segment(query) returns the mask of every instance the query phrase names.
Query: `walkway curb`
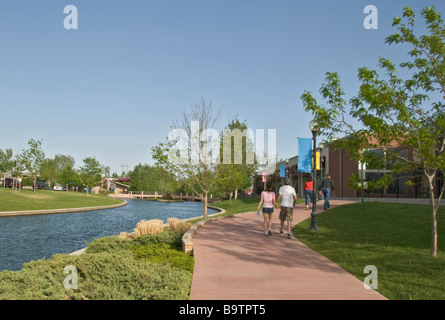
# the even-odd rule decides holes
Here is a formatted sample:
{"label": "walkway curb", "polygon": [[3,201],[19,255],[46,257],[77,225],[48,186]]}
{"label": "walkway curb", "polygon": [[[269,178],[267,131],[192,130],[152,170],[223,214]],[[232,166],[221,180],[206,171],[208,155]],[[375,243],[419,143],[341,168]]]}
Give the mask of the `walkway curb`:
{"label": "walkway curb", "polygon": [[[219,212],[211,215],[206,219],[198,222],[192,225],[188,231],[183,235],[182,240],[182,249],[185,253],[189,252],[193,250],[193,243],[192,239],[198,228],[203,225],[212,220],[217,220],[223,218],[230,217],[228,216],[215,217],[214,216],[222,214],[226,212],[225,210],[217,207],[211,206],[206,206],[209,208],[219,210]],[[193,220],[197,218],[190,218],[192,219],[187,219],[189,220]],[[210,217],[214,217],[215,218],[208,218]]]}

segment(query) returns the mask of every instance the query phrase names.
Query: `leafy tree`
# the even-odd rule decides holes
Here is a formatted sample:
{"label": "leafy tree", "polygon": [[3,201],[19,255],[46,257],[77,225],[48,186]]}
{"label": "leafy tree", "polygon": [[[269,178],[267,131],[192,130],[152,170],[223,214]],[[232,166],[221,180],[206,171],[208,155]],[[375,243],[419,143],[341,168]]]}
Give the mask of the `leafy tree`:
{"label": "leafy tree", "polygon": [[157,180],[156,173],[156,168],[151,166],[147,164],[142,164],[140,163],[134,167],[132,171],[130,171],[128,175],[131,177],[131,190],[136,191],[157,191],[157,187],[156,180]]}
{"label": "leafy tree", "polygon": [[157,189],[158,190],[164,193],[171,193],[177,190],[178,183],[174,174],[168,171],[163,168],[155,168],[156,177]]}
{"label": "leafy tree", "polygon": [[67,164],[62,170],[59,174],[58,179],[59,182],[63,185],[67,186],[67,189],[70,185],[72,186],[76,186],[80,185],[81,182],[80,177],[77,171],[72,168],[70,164]]}
{"label": "leafy tree", "polygon": [[42,163],[45,158],[45,154],[41,148],[42,140],[35,140],[31,138],[28,142],[29,149],[23,150],[21,157],[21,161],[23,161],[24,166],[30,173],[34,179],[34,193],[36,189],[36,179],[40,169]]}
{"label": "leafy tree", "polygon": [[42,161],[39,172],[40,173],[40,177],[47,182],[48,186],[51,187],[52,183],[57,180],[58,173],[56,160],[47,158]]}
{"label": "leafy tree", "polygon": [[69,155],[57,154],[56,156],[55,154],[54,160],[56,164],[57,168],[57,170],[59,173],[65,168],[68,166],[72,166],[70,167],[73,168],[75,164],[75,161],[73,157]]}
{"label": "leafy tree", "polygon": [[83,159],[84,164],[85,165],[80,168],[80,176],[81,180],[85,185],[87,189],[88,190],[93,187],[101,181],[103,172],[103,167],[95,158],[91,157],[85,157],[87,158]]}
{"label": "leafy tree", "polygon": [[[437,212],[444,193],[445,184],[438,190],[436,199],[435,180],[444,175],[445,167],[445,114],[444,110],[445,90],[445,25],[440,13],[433,7],[422,8],[421,13],[429,34],[419,36],[414,33],[414,12],[409,6],[403,10],[403,18],[394,17],[393,26],[399,30],[385,39],[388,44],[403,44],[410,48],[408,55],[411,59],[398,65],[408,76],[404,79],[399,77],[396,65],[385,58],[380,58],[378,66],[386,73],[382,78],[377,71],[366,68],[360,68],[358,74],[361,84],[358,94],[349,101],[349,107],[343,98],[345,94],[341,86],[340,77],[335,73],[326,73],[326,81],[320,89],[320,94],[327,103],[326,107],[319,104],[310,92],[305,92],[301,97],[306,110],[313,113],[318,126],[333,146],[347,149],[353,158],[364,163],[392,163],[391,169],[395,172],[408,172],[421,169],[428,183],[431,213],[431,256],[437,256]],[[406,146],[413,149],[414,157],[405,156],[397,152],[395,146]],[[357,128],[347,120],[348,115],[359,121],[361,128]],[[370,150],[385,147],[385,152],[376,157]],[[343,133],[347,138],[332,141],[332,137]]]}
{"label": "leafy tree", "polygon": [[[14,164],[14,176],[22,182],[23,180],[23,173],[25,169],[25,165],[22,159],[23,155],[21,154],[16,154]],[[20,188],[16,180],[14,184],[13,182],[13,188],[15,188],[15,190],[20,191]],[[21,182],[22,186],[24,185]]]}
{"label": "leafy tree", "polygon": [[[246,122],[247,121],[241,122],[236,117],[229,122],[221,137],[221,151],[224,157],[224,152],[226,152],[226,157],[229,156],[230,160],[219,164],[221,172],[220,179],[218,182],[218,188],[223,192],[229,195],[230,203],[234,193],[236,200],[238,190],[251,186],[253,177],[257,167],[256,163],[248,163],[247,158],[248,148],[253,151],[253,143],[250,139],[247,133],[248,128]],[[223,148],[227,148],[227,145],[230,145],[230,154]],[[237,141],[240,137],[242,141]]]}
{"label": "leafy tree", "polygon": [[4,177],[3,184],[5,188],[5,184],[6,172],[12,171],[12,169],[14,165],[14,161],[12,160],[13,154],[13,153],[12,149],[6,149],[4,152],[3,149],[0,149],[0,172],[3,173],[3,179]]}

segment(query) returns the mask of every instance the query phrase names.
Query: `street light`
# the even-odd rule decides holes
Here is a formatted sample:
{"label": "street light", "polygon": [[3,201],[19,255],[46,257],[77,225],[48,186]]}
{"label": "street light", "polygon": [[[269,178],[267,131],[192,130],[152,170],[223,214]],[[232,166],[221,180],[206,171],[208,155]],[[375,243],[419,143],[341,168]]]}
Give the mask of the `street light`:
{"label": "street light", "polygon": [[313,203],[311,217],[311,225],[309,229],[307,230],[318,231],[317,220],[317,213],[316,209],[317,199],[317,187],[316,164],[316,136],[319,129],[318,128],[317,123],[315,120],[311,120],[309,124],[309,129],[312,133],[313,138],[312,159],[313,159],[312,164],[312,169],[313,191]]}

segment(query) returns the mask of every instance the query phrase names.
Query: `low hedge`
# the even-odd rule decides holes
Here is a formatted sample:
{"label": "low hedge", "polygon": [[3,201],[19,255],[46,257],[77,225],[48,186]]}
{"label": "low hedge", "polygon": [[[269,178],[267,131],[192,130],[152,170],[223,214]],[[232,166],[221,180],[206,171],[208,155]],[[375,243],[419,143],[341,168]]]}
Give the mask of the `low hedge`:
{"label": "low hedge", "polygon": [[[167,231],[154,235],[147,235],[134,240],[122,239],[116,236],[103,238],[94,240],[89,246],[86,253],[78,256],[59,254],[55,255],[48,260],[43,259],[24,264],[21,271],[6,271],[0,272],[0,300],[15,299],[37,300],[72,299],[114,300],[145,300],[182,300],[189,299],[193,267],[193,257],[178,250],[178,239],[183,235]],[[71,265],[77,268],[78,289],[65,289],[64,282],[69,274],[64,274],[64,268]]]}

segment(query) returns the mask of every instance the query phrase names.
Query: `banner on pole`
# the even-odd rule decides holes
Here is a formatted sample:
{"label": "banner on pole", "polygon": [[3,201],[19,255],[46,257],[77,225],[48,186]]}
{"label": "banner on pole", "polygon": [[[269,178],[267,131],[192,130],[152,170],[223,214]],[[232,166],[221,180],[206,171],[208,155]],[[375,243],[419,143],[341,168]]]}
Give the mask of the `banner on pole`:
{"label": "banner on pole", "polygon": [[285,178],[285,165],[280,165],[280,176],[281,178]]}
{"label": "banner on pole", "polygon": [[303,172],[310,173],[312,170],[312,139],[310,138],[298,138],[298,166],[297,171],[299,172]]}

